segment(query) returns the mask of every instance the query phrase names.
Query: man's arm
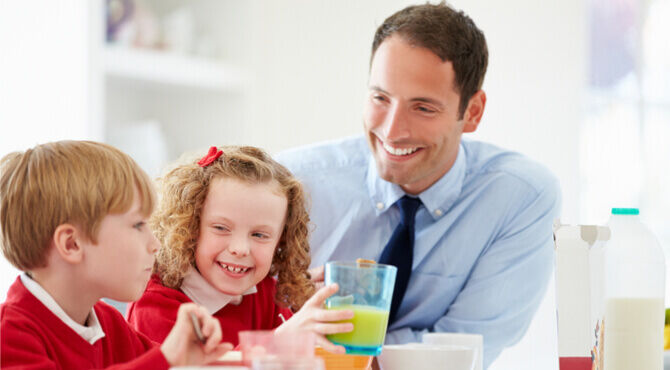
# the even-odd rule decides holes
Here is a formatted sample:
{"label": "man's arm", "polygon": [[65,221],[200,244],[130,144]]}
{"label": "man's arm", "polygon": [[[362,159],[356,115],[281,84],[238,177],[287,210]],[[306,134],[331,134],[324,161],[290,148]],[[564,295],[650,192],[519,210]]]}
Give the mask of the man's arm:
{"label": "man's arm", "polygon": [[[504,348],[517,342],[524,334],[545,293],[553,268],[554,259],[552,229],[553,221],[558,215],[560,207],[560,191],[556,185],[545,189],[520,211],[509,220],[496,238],[477,261],[465,285],[446,312],[434,325],[431,331],[438,332],[464,332],[484,334],[484,362],[486,367],[495,359]],[[404,328],[388,333],[386,343],[402,343],[420,341],[423,331]]]}

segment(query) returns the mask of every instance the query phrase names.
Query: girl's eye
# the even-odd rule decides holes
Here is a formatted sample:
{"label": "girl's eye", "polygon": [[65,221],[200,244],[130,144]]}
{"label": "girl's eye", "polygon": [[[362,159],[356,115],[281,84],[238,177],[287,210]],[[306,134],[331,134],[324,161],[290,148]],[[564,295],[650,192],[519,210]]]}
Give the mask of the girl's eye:
{"label": "girl's eye", "polygon": [[214,225],[213,228],[219,231],[228,231],[228,228],[224,226],[220,225]]}
{"label": "girl's eye", "polygon": [[257,232],[252,234],[253,237],[263,239],[269,238],[270,237],[266,234]]}
{"label": "girl's eye", "polygon": [[142,230],[142,229],[146,223],[143,221],[141,221],[136,223],[133,225],[133,229],[134,228],[138,230]]}

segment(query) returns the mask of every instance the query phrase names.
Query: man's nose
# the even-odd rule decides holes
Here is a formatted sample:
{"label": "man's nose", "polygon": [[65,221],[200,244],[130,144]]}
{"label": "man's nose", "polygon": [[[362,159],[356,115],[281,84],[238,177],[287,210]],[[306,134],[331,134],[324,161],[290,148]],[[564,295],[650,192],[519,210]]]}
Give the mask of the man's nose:
{"label": "man's nose", "polygon": [[397,103],[391,105],[388,110],[383,125],[383,133],[386,140],[391,142],[401,140],[410,137],[408,117],[402,104]]}

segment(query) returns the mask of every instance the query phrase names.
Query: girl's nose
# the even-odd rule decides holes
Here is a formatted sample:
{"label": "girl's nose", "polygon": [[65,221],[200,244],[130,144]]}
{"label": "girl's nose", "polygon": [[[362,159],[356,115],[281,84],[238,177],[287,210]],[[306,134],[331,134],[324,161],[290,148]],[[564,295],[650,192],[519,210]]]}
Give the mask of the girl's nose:
{"label": "girl's nose", "polygon": [[248,241],[244,238],[234,238],[230,243],[228,247],[229,252],[233,255],[240,257],[245,256],[249,254],[249,248]]}

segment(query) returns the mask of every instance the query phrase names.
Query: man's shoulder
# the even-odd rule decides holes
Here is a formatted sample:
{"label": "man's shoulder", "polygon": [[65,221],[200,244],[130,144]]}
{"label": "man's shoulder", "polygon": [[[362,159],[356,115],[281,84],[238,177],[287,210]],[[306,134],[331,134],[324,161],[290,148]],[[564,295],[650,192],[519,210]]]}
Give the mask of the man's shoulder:
{"label": "man's shoulder", "polygon": [[467,162],[467,171],[466,176],[473,178],[489,178],[493,177],[510,182],[516,183],[520,186],[526,186],[538,193],[545,192],[554,192],[558,191],[558,180],[555,176],[547,167],[523,154],[502,148],[495,145],[478,141],[463,140],[463,146],[466,152]]}
{"label": "man's shoulder", "polygon": [[275,156],[276,160],[284,165],[295,174],[300,176],[305,174],[323,171],[341,170],[347,168],[358,168],[367,166],[369,158],[369,150],[366,142],[361,135],[321,142],[286,150],[279,153]]}

